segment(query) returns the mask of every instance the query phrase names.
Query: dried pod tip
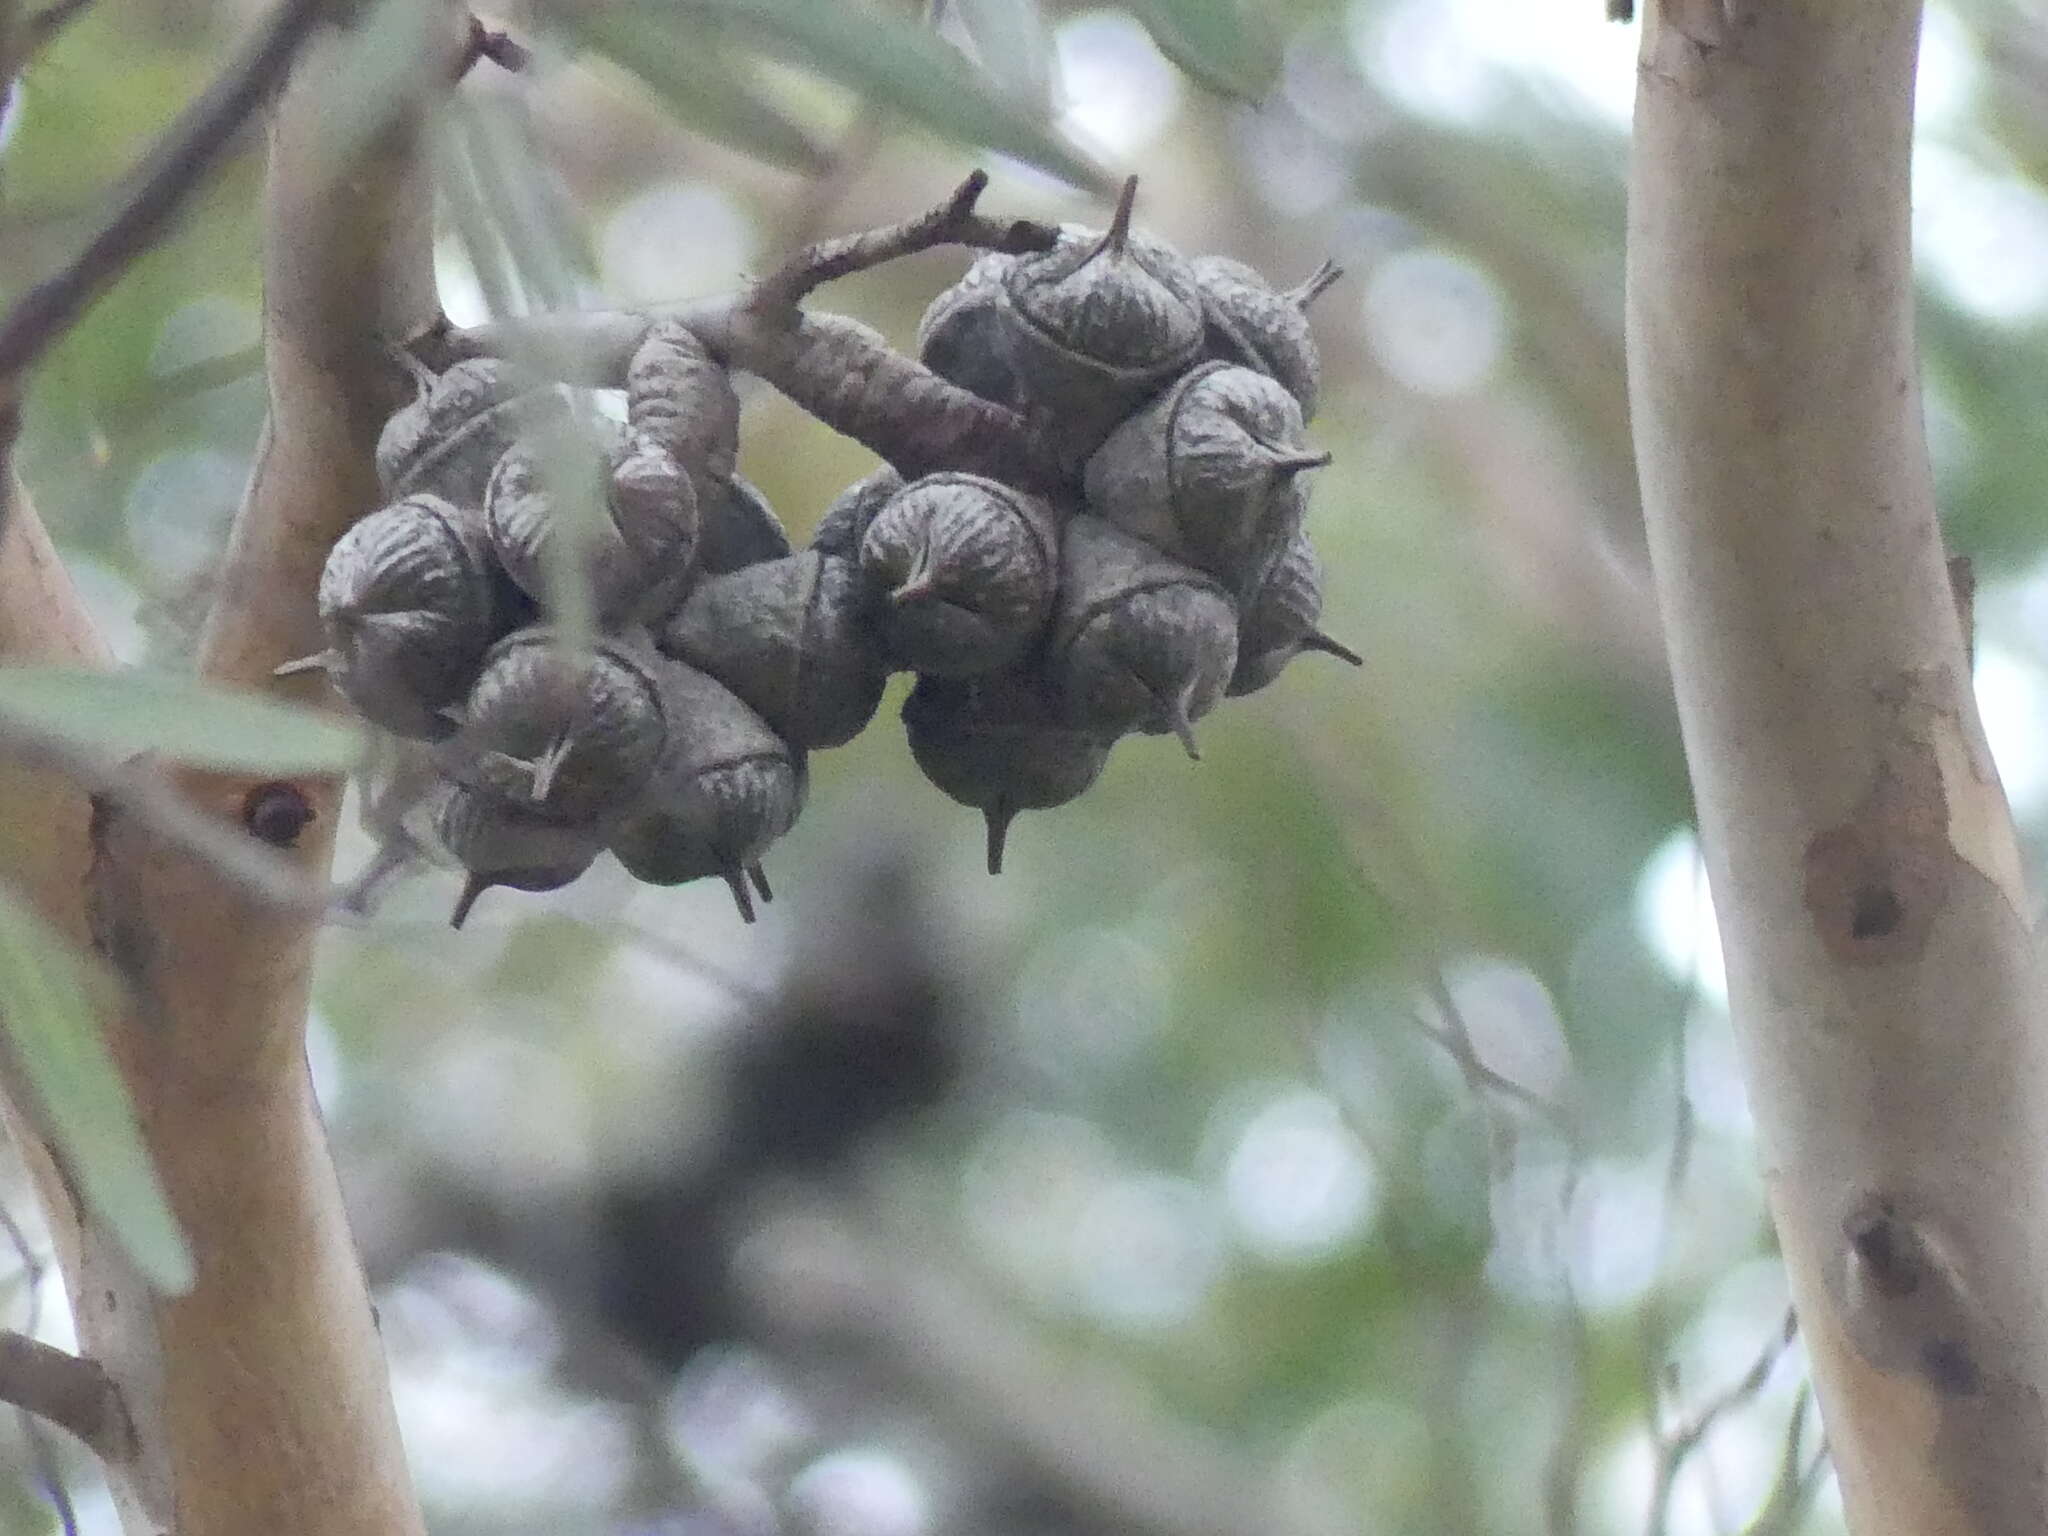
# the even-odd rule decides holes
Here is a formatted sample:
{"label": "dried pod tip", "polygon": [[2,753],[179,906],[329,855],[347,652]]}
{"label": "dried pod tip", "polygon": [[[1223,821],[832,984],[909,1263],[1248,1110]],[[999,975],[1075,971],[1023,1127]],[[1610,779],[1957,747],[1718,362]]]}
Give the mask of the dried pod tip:
{"label": "dried pod tip", "polygon": [[339,651],[332,648],[282,663],[273,669],[273,676],[281,678],[316,671],[330,673],[338,671],[344,665],[344,659]]}
{"label": "dried pod tip", "polygon": [[459,930],[464,924],[472,908],[480,896],[499,882],[484,874],[471,873],[467,877],[449,920],[450,927]]}
{"label": "dried pod tip", "polygon": [[1009,795],[998,795],[993,803],[984,811],[986,826],[986,861],[988,874],[998,877],[1002,872],[1003,859],[1008,831],[1018,809]]}
{"label": "dried pod tip", "polygon": [[1312,469],[1327,467],[1332,461],[1332,453],[1327,450],[1317,452],[1289,450],[1276,447],[1270,444],[1261,444],[1266,450],[1269,464],[1276,474],[1291,476]]}
{"label": "dried pod tip", "polygon": [[1363,667],[1363,656],[1320,630],[1311,630],[1302,639],[1301,644],[1303,649],[1316,651],[1333,656],[1355,667]]}
{"label": "dried pod tip", "polygon": [[1303,312],[1324,292],[1344,275],[1344,269],[1332,259],[1326,259],[1300,284],[1284,293],[1283,297]]}
{"label": "dried pod tip", "polygon": [[773,893],[763,867],[758,861],[747,865],[747,873],[762,903],[773,903]]}
{"label": "dried pod tip", "polygon": [[721,873],[730,890],[743,921],[749,924],[756,922],[756,910],[743,871],[737,867],[731,867]]}
{"label": "dried pod tip", "polygon": [[1190,713],[1197,680],[1191,680],[1179,693],[1154,695],[1160,716],[1180,742],[1191,760],[1199,761],[1201,756],[1192,728]]}
{"label": "dried pod tip", "polygon": [[1131,175],[1124,183],[1109,227],[1087,259],[1089,261],[1106,252],[1121,257],[1127,249],[1139,177]]}
{"label": "dried pod tip", "polygon": [[900,607],[928,598],[935,591],[937,574],[930,542],[928,538],[921,546],[911,569],[904,579],[889,592],[891,606]]}

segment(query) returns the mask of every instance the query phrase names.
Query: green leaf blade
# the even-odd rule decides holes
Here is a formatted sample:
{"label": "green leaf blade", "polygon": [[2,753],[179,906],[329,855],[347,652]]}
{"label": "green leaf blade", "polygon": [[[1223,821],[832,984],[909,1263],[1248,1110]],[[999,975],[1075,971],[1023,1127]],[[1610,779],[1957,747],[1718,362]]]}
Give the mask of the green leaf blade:
{"label": "green leaf blade", "polygon": [[357,726],[336,717],[254,695],[227,691],[187,678],[140,671],[109,671],[53,666],[0,667],[0,739],[9,727],[97,754],[126,757],[148,752],[201,769],[282,776],[348,771],[361,757],[365,741]]}
{"label": "green leaf blade", "polygon": [[646,13],[634,10],[563,8],[554,15],[574,41],[640,81],[680,123],[717,142],[779,168],[809,176],[824,175],[832,163],[830,154],[798,123],[753,86],[746,63],[718,47],[679,48]]}
{"label": "green leaf blade", "polygon": [[162,1292],[181,1295],[195,1284],[196,1269],[190,1248],[162,1189],[124,1085],[102,1033],[102,1001],[118,991],[111,978],[74,950],[10,889],[0,885],[0,1023],[16,1063],[37,1100],[56,1151],[86,1206],[110,1231],[145,1278]]}
{"label": "green leaf blade", "polygon": [[1161,52],[1195,80],[1219,94],[1252,102],[1262,100],[1276,84],[1280,69],[1280,51],[1273,26],[1254,27],[1246,14],[1245,0],[1130,0],[1128,8],[1149,32]]}
{"label": "green leaf blade", "polygon": [[640,7],[647,14],[723,25],[767,54],[839,84],[942,137],[1021,159],[1076,186],[1102,191],[1111,185],[1110,176],[1052,128],[1043,113],[1014,100],[940,37],[916,23],[831,0],[672,0]]}

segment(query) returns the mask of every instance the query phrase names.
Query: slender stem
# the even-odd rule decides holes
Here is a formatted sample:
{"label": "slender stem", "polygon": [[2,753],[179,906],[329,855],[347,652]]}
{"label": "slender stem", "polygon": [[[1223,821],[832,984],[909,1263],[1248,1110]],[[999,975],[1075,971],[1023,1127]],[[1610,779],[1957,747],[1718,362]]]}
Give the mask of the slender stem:
{"label": "slender stem", "polygon": [[66,333],[89,306],[156,239],[185,199],[200,185],[240,129],[281,80],[301,41],[325,12],[331,0],[281,0],[243,54],[188,110],[138,168],[133,189],[65,267],[28,290],[0,322],[0,382],[11,383]]}
{"label": "slender stem", "polygon": [[100,1365],[12,1330],[0,1330],[0,1402],[11,1404],[70,1432],[106,1461],[123,1461],[134,1455],[134,1431],[115,1383]]}

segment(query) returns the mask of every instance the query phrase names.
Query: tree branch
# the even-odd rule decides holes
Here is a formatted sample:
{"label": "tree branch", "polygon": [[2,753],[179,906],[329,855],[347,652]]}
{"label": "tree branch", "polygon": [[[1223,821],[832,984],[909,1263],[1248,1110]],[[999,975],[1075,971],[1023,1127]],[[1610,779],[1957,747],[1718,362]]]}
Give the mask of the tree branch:
{"label": "tree branch", "polygon": [[0,380],[10,385],[70,328],[90,304],[157,238],[178,208],[201,183],[238,132],[279,81],[303,38],[327,8],[331,0],[281,0],[239,59],[190,108],[136,171],[133,189],[65,267],[28,290],[0,322]]}
{"label": "tree branch", "polygon": [[1665,0],[1644,22],[1630,197],[1627,323],[1633,420],[1655,578],[1777,1230],[1853,1528],[1862,1536],[2039,1531],[2047,1522],[2048,1228],[2023,1192],[2048,1186],[2048,1013],[2013,826],[1982,732],[1935,517],[1913,347],[1909,175],[1918,0]]}
{"label": "tree branch", "polygon": [[106,1462],[121,1462],[134,1455],[134,1431],[116,1386],[102,1366],[12,1330],[0,1330],[0,1400],[30,1413],[71,1433]]}
{"label": "tree branch", "polygon": [[993,220],[974,211],[987,177],[977,170],[942,205],[918,217],[872,231],[818,242],[797,251],[776,270],[735,293],[647,312],[597,311],[516,318],[464,330],[428,332],[414,346],[427,365],[440,369],[463,357],[516,356],[548,377],[599,387],[618,387],[632,351],[655,317],[678,318],[719,358],[760,377],[828,426],[852,437],[911,477],[941,469],[964,470],[1058,493],[1077,484],[1079,468],[1058,436],[1016,412],[956,387],[889,346],[873,329],[840,316],[804,313],[798,305],[820,285],[941,244],[1013,253],[1047,250],[1057,241],[1058,230],[1039,222]]}

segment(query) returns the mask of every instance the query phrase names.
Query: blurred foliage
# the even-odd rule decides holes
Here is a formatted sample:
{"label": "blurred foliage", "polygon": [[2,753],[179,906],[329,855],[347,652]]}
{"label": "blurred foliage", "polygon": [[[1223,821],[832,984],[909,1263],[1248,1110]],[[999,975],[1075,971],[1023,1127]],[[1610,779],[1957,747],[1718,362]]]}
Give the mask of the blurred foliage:
{"label": "blurred foliage", "polygon": [[[1199,766],[1168,741],[1131,740],[1081,803],[1021,820],[1000,882],[980,873],[980,822],[917,779],[892,718],[814,763],[811,807],[772,861],[779,901],[743,932],[719,891],[639,889],[607,867],[557,897],[494,899],[460,936],[442,928],[454,877],[418,876],[325,946],[314,1044],[437,1532],[1524,1532],[1839,1528],[1826,1488],[1809,1511],[1789,1495],[1818,1443],[1776,1268],[1686,827],[1688,798],[1634,505],[1619,313],[1631,31],[1602,24],[1596,0],[1240,0],[1237,23],[1193,0],[1115,8],[951,0],[928,31],[910,3],[676,2],[549,19],[538,5],[491,17],[541,45],[529,77],[478,72],[463,90],[523,190],[447,202],[442,290],[458,321],[537,299],[638,303],[721,290],[801,238],[900,218],[988,160],[991,211],[1099,219],[1095,173],[1143,173],[1142,221],[1191,250],[1228,252],[1291,282],[1334,253],[1350,274],[1316,312],[1327,375],[1312,526],[1330,571],[1326,627],[1368,656],[1362,675],[1315,658],[1205,722]],[[1981,562],[1981,691],[1994,748],[2035,848],[2048,807],[2048,594],[2039,503],[2048,384],[2048,34],[2019,7],[1978,0],[1930,15],[1919,165],[1929,443],[1952,544]],[[18,462],[124,656],[180,662],[260,425],[257,135],[225,174],[37,375]],[[34,68],[7,146],[0,246],[11,291],[56,262],[254,9],[243,4],[146,0],[94,7]],[[799,534],[870,459],[760,389],[748,395],[742,466]],[[921,307],[965,265],[958,254],[917,257],[819,295],[908,343]],[[28,1481],[0,1522],[34,1530]],[[88,1466],[65,1462],[93,1527]],[[1761,1359],[1757,1390],[1714,1402]]]}

